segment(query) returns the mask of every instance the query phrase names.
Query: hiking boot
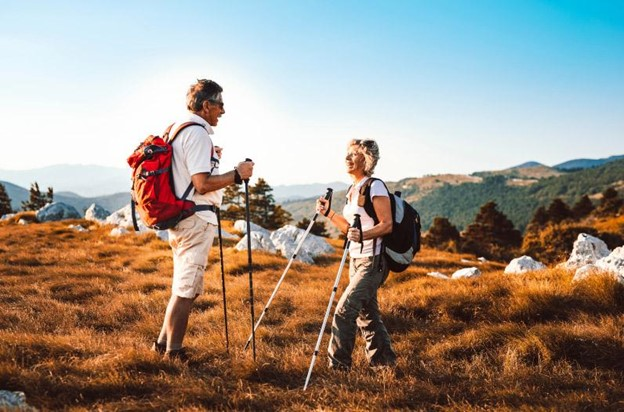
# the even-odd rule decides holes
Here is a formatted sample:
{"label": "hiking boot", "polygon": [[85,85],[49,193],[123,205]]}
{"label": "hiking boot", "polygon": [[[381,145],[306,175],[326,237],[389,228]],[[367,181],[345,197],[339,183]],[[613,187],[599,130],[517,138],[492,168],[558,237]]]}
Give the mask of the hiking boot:
{"label": "hiking boot", "polygon": [[181,348],[179,349],[166,351],[164,354],[164,359],[173,360],[178,360],[182,362],[187,362],[189,359],[189,354],[186,348]]}
{"label": "hiking boot", "polygon": [[151,347],[151,350],[159,354],[160,355],[164,355],[166,351],[166,344],[162,344],[157,342],[158,341],[154,341]]}

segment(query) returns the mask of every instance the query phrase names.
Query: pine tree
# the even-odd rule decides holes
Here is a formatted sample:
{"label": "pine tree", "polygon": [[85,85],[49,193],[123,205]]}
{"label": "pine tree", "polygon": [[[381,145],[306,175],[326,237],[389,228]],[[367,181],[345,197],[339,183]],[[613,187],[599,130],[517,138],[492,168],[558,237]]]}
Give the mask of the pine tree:
{"label": "pine tree", "polygon": [[573,206],[572,211],[573,216],[577,219],[583,218],[587,216],[594,210],[594,206],[592,202],[586,194],[580,198],[578,202]]}
{"label": "pine tree", "polygon": [[292,215],[280,205],[275,205],[272,212],[269,217],[269,221],[267,225],[267,228],[272,230],[277,229],[289,223],[292,219]]}
{"label": "pine tree", "polygon": [[230,220],[236,220],[245,218],[245,210],[242,204],[244,196],[244,194],[241,190],[241,185],[235,184],[226,187],[223,196],[222,207],[227,207],[221,214],[222,218]]}
{"label": "pine tree", "polygon": [[273,189],[270,186],[263,178],[259,178],[254,186],[249,187],[250,201],[250,210],[251,220],[261,226],[266,227],[266,225],[269,221],[269,215],[271,211],[271,205],[274,204],[274,199],[271,193]]}
{"label": "pine tree", "polygon": [[490,201],[481,207],[479,212],[475,218],[475,222],[469,225],[463,235],[464,243],[462,249],[469,252],[481,255],[488,258],[504,258],[508,257],[513,249],[520,246],[522,239],[520,232],[514,228],[513,223],[501,212],[497,210],[497,203]]}
{"label": "pine tree", "polygon": [[0,183],[0,216],[7,214],[13,213],[12,207],[11,204],[11,200],[8,194],[4,185]]}
{"label": "pine tree", "polygon": [[291,220],[291,214],[280,206],[275,204],[274,196],[270,193],[274,190],[263,178],[259,178],[255,185],[249,188],[250,196],[250,217],[253,222],[265,228],[272,230],[279,228]]}
{"label": "pine tree", "polygon": [[241,185],[237,184],[233,184],[228,186],[224,189],[222,204],[225,205],[234,205],[238,207],[242,207],[242,201],[244,194],[241,189]]}
{"label": "pine tree", "polygon": [[47,193],[45,196],[46,203],[53,203],[54,195],[53,188],[48,186]]}
{"label": "pine tree", "polygon": [[[48,196],[42,194],[36,181],[31,185],[30,192],[30,196],[28,201],[23,201],[21,204],[24,211],[38,210],[44,207],[48,202]],[[51,188],[48,189],[48,194],[54,196],[51,192]]]}
{"label": "pine tree", "polygon": [[544,206],[539,206],[536,210],[526,230],[538,229],[544,226],[549,222],[550,218],[549,214]]}
{"label": "pine tree", "polygon": [[555,198],[548,207],[547,212],[550,222],[556,223],[560,223],[565,220],[569,219],[573,217],[573,213],[569,207],[564,201],[559,198]]}
{"label": "pine tree", "polygon": [[450,223],[448,219],[444,217],[435,217],[431,226],[423,240],[424,244],[429,247],[442,250],[457,251],[460,240],[460,235],[456,227]]}
{"label": "pine tree", "polygon": [[618,192],[614,188],[610,188],[606,189],[602,194],[603,195],[599,204],[594,213],[598,216],[616,216],[619,212],[624,202],[619,196]]}
{"label": "pine tree", "polygon": [[[326,227],[324,223],[317,220],[312,226],[310,233],[318,236],[327,237],[330,235],[326,230]],[[304,217],[303,219],[296,224],[297,227],[306,230],[310,223],[310,219]]]}

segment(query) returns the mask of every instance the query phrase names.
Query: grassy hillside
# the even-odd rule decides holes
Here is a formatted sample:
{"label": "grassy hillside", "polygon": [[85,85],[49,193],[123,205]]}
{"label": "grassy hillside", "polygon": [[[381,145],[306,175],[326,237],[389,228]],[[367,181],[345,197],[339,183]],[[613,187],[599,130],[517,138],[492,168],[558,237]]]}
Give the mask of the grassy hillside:
{"label": "grassy hillside", "polygon": [[[148,350],[158,331],[169,294],[171,262],[168,246],[151,235],[108,238],[110,228],[95,226],[85,220],[21,226],[1,221],[0,227],[0,389],[25,391],[28,403],[43,410],[198,410],[213,409],[280,410],[476,410],[493,409],[620,410],[624,408],[624,287],[607,277],[598,277],[579,284],[571,284],[571,274],[555,268],[512,278],[502,274],[503,265],[492,263],[479,264],[485,275],[473,280],[446,281],[425,276],[430,270],[447,273],[479,263],[461,261],[468,256],[424,250],[407,272],[392,275],[380,292],[380,306],[399,357],[397,372],[371,373],[366,366],[361,337],[357,340],[353,371],[348,374],[330,372],[325,364],[327,333],[307,392],[301,391],[339,262],[340,251],[312,266],[294,263],[257,335],[257,362],[241,349],[250,331],[246,267],[247,255],[228,247],[225,251],[231,348],[225,352],[219,264],[210,266],[206,273],[207,292],[196,303],[185,344],[194,350],[189,364],[165,361]],[[254,252],[254,279],[257,316],[262,308],[287,262],[285,258]],[[67,226],[75,222],[91,228],[87,233],[74,232]],[[340,294],[347,283],[346,270],[339,288]],[[214,248],[210,259],[216,263],[218,248]]]}
{"label": "grassy hillside", "polygon": [[584,195],[598,194],[611,186],[621,188],[624,182],[624,160],[619,160],[591,169],[582,170],[561,175],[542,179],[529,186],[523,187],[508,185],[504,176],[497,176],[485,178],[482,184],[466,183],[454,186],[446,185],[418,201],[414,202],[415,207],[420,211],[424,226],[428,227],[435,216],[441,216],[448,217],[452,223],[461,228],[465,227],[472,222],[480,206],[491,200],[496,201],[500,210],[512,220],[517,228],[523,229],[530,220],[536,208],[540,206],[546,206],[555,198],[559,197],[571,205]]}

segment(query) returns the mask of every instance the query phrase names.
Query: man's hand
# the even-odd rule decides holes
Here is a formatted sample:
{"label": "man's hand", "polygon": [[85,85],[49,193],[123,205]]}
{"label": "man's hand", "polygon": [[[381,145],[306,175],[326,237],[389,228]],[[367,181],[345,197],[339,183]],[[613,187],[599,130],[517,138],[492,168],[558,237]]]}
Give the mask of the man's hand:
{"label": "man's hand", "polygon": [[239,163],[236,168],[242,180],[246,180],[250,178],[252,176],[253,172],[253,167],[255,163],[252,161],[245,161]]}
{"label": "man's hand", "polygon": [[218,146],[214,146],[214,150],[215,154],[218,159],[221,159],[222,155],[222,148]]}

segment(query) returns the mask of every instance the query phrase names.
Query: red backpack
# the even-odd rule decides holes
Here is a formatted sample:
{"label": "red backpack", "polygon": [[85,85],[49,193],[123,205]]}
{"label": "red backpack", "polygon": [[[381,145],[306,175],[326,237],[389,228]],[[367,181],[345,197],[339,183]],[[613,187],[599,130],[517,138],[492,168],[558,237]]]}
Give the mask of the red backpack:
{"label": "red backpack", "polygon": [[209,205],[197,205],[192,201],[186,199],[193,187],[192,181],[181,198],[176,197],[172,171],[173,151],[172,143],[180,132],[187,127],[195,125],[203,127],[201,123],[187,122],[180,125],[169,139],[169,135],[173,124],[168,127],[162,137],[149,135],[137,148],[127,160],[132,170],[132,197],[131,204],[133,225],[136,231],[139,230],[135,214],[136,209],[145,225],[152,229],[163,230],[176,226],[178,222],[192,215],[198,210],[210,210],[215,212],[215,206]]}

